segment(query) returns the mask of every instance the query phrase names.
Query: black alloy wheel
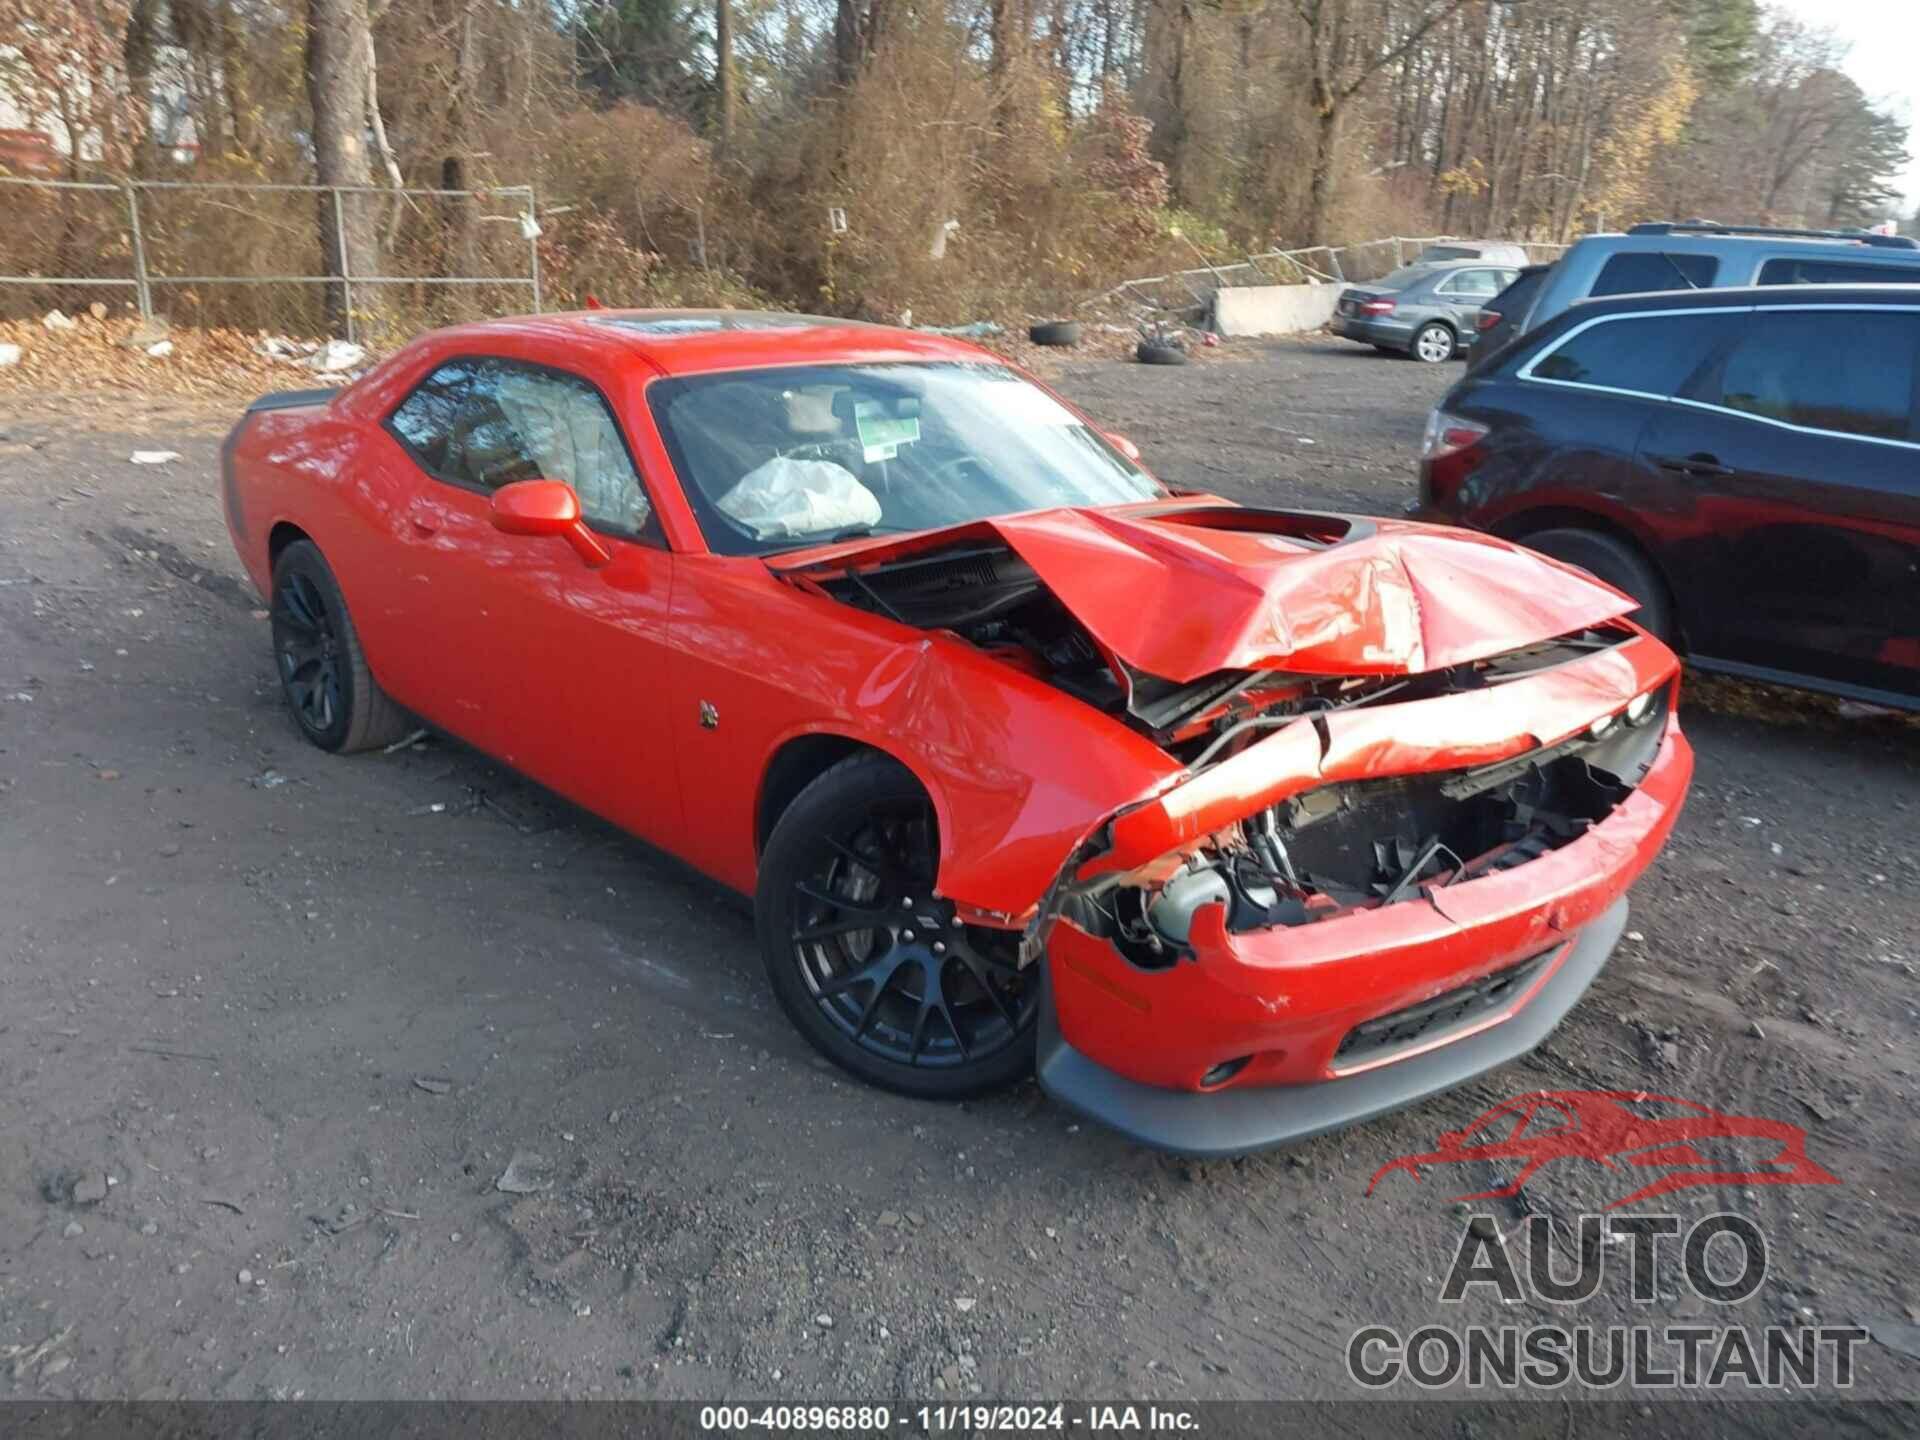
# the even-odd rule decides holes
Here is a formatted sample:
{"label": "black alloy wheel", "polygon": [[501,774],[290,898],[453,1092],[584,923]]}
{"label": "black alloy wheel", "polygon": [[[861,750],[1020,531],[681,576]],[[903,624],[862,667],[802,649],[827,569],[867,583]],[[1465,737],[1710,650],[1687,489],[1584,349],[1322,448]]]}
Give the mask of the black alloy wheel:
{"label": "black alloy wheel", "polygon": [[837,765],[804,791],[777,826],[763,861],[760,900],[762,943],[771,981],[794,1022],[824,1054],[870,1083],[929,1098],[960,1098],[1004,1085],[1031,1067],[1039,994],[1039,968],[1019,966],[1016,934],[964,924],[951,903],[933,893],[937,858],[934,811],[910,773],[880,757],[863,757]]}
{"label": "black alloy wheel", "polygon": [[290,706],[305,731],[318,737],[332,732],[346,711],[340,634],[325,598],[311,576],[296,568],[285,574],[276,587],[272,612],[273,641],[279,672]]}
{"label": "black alloy wheel", "polygon": [[321,749],[342,754],[382,746],[400,738],[409,723],[408,713],[389,698],[372,676],[339,583],[316,545],[303,538],[288,544],[276,557],[271,578],[270,617],[276,668],[288,706],[305,737]]}

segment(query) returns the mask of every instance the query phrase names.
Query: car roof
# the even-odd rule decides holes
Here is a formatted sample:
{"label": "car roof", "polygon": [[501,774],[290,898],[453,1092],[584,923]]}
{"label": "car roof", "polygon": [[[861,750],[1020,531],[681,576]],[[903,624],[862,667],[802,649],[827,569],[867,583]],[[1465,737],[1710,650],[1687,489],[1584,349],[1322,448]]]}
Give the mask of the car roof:
{"label": "car roof", "polygon": [[[1435,261],[1412,261],[1387,273],[1391,275],[1406,273],[1407,278],[1400,288],[1404,289],[1453,272],[1468,269],[1496,269],[1503,268],[1500,262],[1481,258],[1453,258]],[[1383,286],[1389,276],[1382,276],[1376,280],[1347,282],[1361,288]]]}
{"label": "car roof", "polygon": [[1002,363],[997,356],[963,340],[934,333],[849,320],[792,313],[733,310],[595,309],[479,321],[432,332],[441,344],[510,337],[556,340],[641,360],[664,376],[782,365],[937,360]]}
{"label": "car roof", "polygon": [[1733,308],[1804,308],[1810,305],[1894,305],[1910,307],[1920,305],[1920,283],[1863,285],[1803,284],[1705,288],[1647,292],[1581,300],[1569,305],[1562,315],[1585,319],[1600,315],[1655,309],[1666,310]]}
{"label": "car roof", "polygon": [[1869,238],[1865,235],[1741,232],[1737,228],[1724,231],[1700,231],[1684,229],[1594,233],[1578,238],[1573,248],[1632,253],[1659,252],[1711,254],[1721,256],[1761,248],[1773,255],[1831,258],[1840,253],[1852,257],[1870,257],[1877,263],[1920,265],[1920,249]]}

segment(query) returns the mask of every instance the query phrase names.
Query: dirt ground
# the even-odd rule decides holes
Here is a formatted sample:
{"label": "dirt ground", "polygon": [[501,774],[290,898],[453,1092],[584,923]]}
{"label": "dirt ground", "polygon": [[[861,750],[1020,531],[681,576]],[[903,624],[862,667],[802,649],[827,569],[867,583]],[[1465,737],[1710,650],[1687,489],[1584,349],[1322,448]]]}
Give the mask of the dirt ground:
{"label": "dirt ground", "polygon": [[[1877,1323],[1896,1343],[1920,1312],[1920,1173],[1914,1162],[1920,956],[1920,727],[1901,719],[1842,720],[1827,701],[1696,680],[1684,700],[1699,776],[1673,845],[1636,890],[1627,941],[1568,1023],[1532,1058],[1410,1111],[1277,1154],[1200,1166],[1142,1151],[1053,1107],[1031,1083],[984,1102],[940,1108],[863,1089],[815,1059],[766,994],[746,909],[683,869],[445,739],[386,756],[332,759],[301,742],[273,686],[263,612],[239,572],[217,510],[217,449],[234,404],[0,395],[0,1397],[1351,1398],[1343,1349],[1356,1326],[1568,1319],[1544,1303],[1440,1305],[1436,1293],[1464,1221],[1449,1197],[1491,1183],[1493,1172],[1367,1183],[1376,1168],[1526,1089],[1646,1089],[1799,1124],[1839,1186],[1688,1191],[1671,1209],[1752,1215],[1771,1245],[1766,1287],[1717,1323]],[[1256,501],[1393,513],[1407,500],[1424,412],[1457,374],[1321,339],[1258,345],[1179,371],[1102,361],[1069,365],[1061,387],[1139,446],[1164,478]],[[1487,1211],[1504,1230],[1539,1212],[1562,1223],[1620,1193],[1597,1168],[1559,1164]],[[1878,1342],[1859,1351],[1862,1393],[1920,1395],[1920,1359]],[[1614,1273],[1579,1320],[1700,1318],[1701,1303],[1674,1290],[1637,1312]],[[1733,1421],[1645,1419],[1648,1434],[1820,1424],[1821,1397]],[[546,1188],[515,1196],[495,1188],[516,1153]],[[165,465],[130,464],[134,449],[180,452]]]}

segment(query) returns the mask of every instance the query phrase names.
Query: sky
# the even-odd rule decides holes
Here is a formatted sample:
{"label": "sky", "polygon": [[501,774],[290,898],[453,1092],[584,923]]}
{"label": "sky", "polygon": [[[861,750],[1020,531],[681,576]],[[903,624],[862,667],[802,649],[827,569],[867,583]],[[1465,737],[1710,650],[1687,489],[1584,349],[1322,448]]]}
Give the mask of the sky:
{"label": "sky", "polygon": [[1920,0],[1775,0],[1778,5],[1809,25],[1832,30],[1850,49],[1842,67],[1876,105],[1891,102],[1914,129],[1907,148],[1914,154],[1901,183],[1905,196],[1904,211],[1910,213],[1920,202]]}

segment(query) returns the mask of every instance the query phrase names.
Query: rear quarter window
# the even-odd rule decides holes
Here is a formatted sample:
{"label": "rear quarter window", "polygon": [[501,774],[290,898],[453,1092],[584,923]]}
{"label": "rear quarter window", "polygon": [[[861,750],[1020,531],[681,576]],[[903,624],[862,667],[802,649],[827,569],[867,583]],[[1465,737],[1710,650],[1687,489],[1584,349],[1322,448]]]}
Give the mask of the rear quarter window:
{"label": "rear quarter window", "polygon": [[1709,254],[1663,252],[1621,252],[1610,257],[1601,268],[1591,292],[1593,298],[1619,295],[1713,287],[1718,273],[1718,261]]}
{"label": "rear quarter window", "polygon": [[1721,368],[1716,384],[1708,383],[1704,402],[1743,414],[1801,427],[1879,439],[1912,439],[1917,354],[1920,350],[1920,314],[1894,310],[1832,311],[1761,311],[1755,314]]}
{"label": "rear quarter window", "polygon": [[1920,284],[1920,264],[1896,266],[1856,262],[1774,257],[1762,265],[1757,281],[1758,285],[1837,284]]}
{"label": "rear quarter window", "polygon": [[1671,396],[1705,363],[1723,341],[1734,335],[1740,315],[1736,312],[1712,310],[1666,315],[1605,317],[1583,328],[1576,326],[1558,342],[1552,342],[1522,371],[1522,377],[1617,390],[1663,398]]}

